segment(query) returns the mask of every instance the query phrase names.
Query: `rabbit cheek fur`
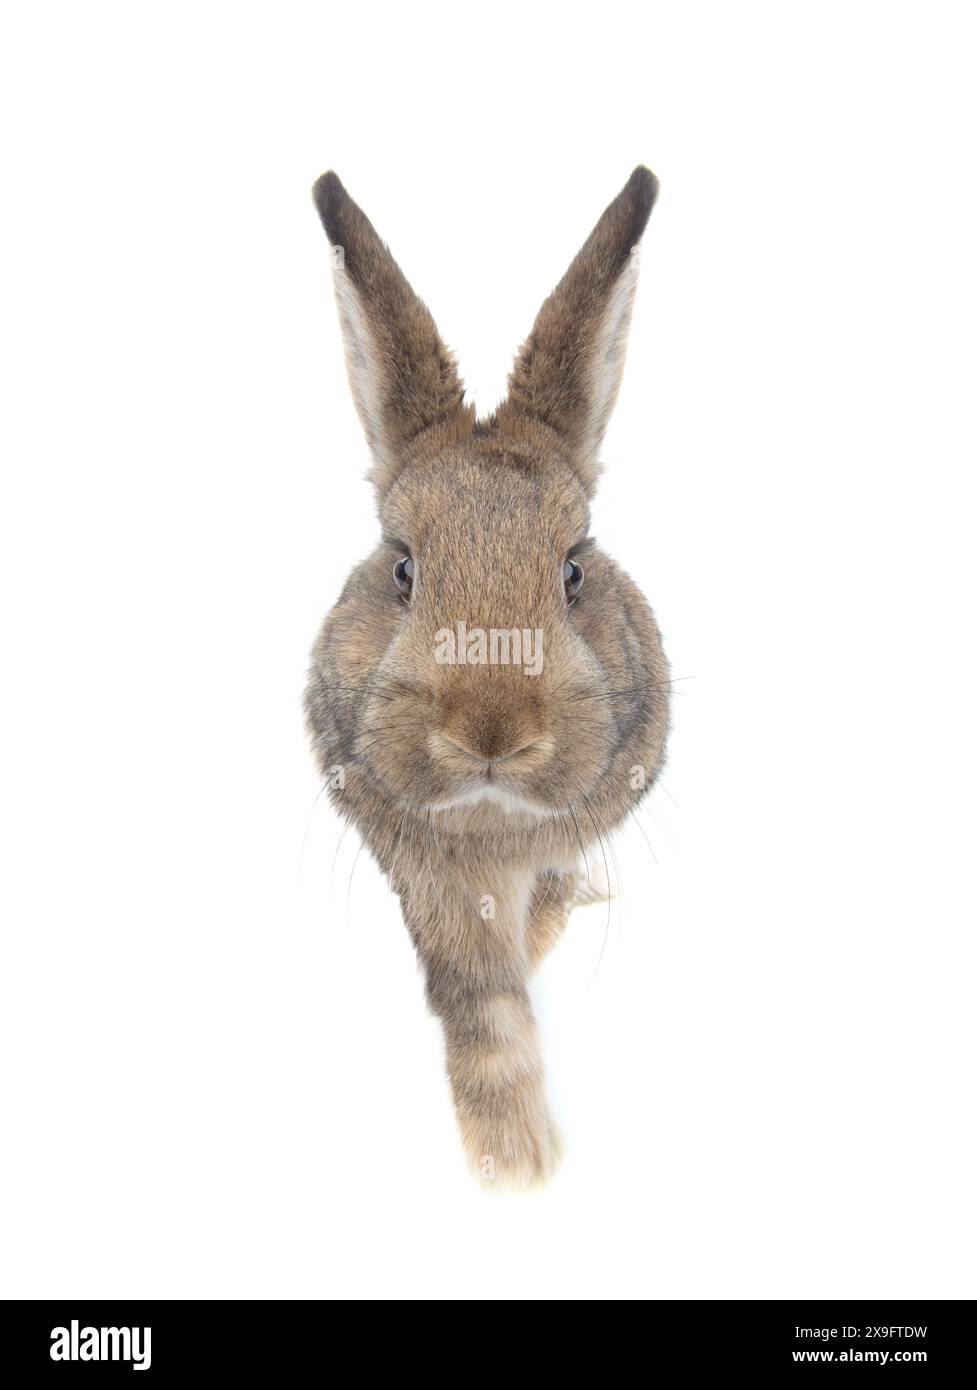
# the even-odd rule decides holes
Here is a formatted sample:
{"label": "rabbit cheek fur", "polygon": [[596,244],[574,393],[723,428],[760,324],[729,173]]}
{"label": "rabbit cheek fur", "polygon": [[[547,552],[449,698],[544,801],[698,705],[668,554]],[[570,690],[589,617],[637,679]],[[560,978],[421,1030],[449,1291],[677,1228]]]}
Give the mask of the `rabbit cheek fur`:
{"label": "rabbit cheek fur", "polygon": [[[369,224],[332,174],[316,185],[316,199],[330,240],[345,249],[336,287],[353,392],[373,453],[383,541],[352,575],[317,639],[305,700],[314,749],[336,807],[358,827],[396,891],[424,973],[428,1001],[444,1028],[448,1075],[467,1155],[486,1185],[533,1186],[550,1176],[561,1148],[545,1101],[541,1052],[526,985],[531,971],[560,937],[574,902],[586,899],[586,873],[606,856],[606,839],[653,782],[661,766],[668,723],[667,669],[652,611],[630,579],[588,537],[588,500],[597,474],[596,453],[619,381],[635,263],[630,251],[642,232],[656,187],[651,175],[640,169],[608,210],[539,318],[510,378],[510,396],[491,419],[476,423],[431,320]],[[535,661],[444,660],[437,643],[461,623],[467,632],[533,633]],[[583,588],[568,606],[562,567],[569,551],[585,571]],[[393,567],[409,553],[415,577],[408,603],[394,584]]]}

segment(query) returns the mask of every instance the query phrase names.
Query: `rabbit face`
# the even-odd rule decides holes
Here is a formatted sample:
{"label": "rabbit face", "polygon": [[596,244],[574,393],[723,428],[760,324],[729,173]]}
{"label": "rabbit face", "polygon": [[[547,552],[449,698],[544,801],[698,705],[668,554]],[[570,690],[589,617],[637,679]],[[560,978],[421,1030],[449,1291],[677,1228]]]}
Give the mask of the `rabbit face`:
{"label": "rabbit face", "polygon": [[[405,802],[427,807],[484,805],[488,811],[545,815],[592,787],[606,767],[613,738],[613,713],[607,703],[574,704],[576,697],[605,684],[605,673],[585,634],[600,601],[605,563],[588,541],[588,510],[582,485],[570,469],[500,461],[495,450],[474,440],[433,461],[406,469],[381,507],[385,540],[367,563],[372,610],[384,611],[383,635],[365,677],[372,693],[359,704],[349,744],[383,784]],[[571,550],[588,558],[584,584],[577,595],[568,594],[563,570]],[[401,593],[394,574],[399,561],[409,556],[413,573],[409,594]]]}

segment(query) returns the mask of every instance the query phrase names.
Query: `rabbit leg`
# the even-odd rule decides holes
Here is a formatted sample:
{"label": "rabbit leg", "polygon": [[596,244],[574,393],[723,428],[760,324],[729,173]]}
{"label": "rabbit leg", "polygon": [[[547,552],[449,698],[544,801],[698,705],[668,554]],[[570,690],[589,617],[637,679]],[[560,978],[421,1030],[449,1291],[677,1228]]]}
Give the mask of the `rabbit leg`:
{"label": "rabbit leg", "polygon": [[526,941],[531,970],[535,970],[543,959],[558,942],[567,925],[573,907],[608,901],[612,894],[605,875],[594,866],[590,876],[578,871],[572,872],[552,870],[541,875],[537,881],[527,918]]}
{"label": "rabbit leg", "polygon": [[541,875],[536,883],[527,918],[526,933],[526,947],[531,970],[535,970],[548,953],[556,946],[566,928],[574,902],[576,875],[553,869]]}
{"label": "rabbit leg", "polygon": [[[529,965],[522,936],[530,884],[509,891],[511,885],[498,885],[492,894],[452,891],[452,887],[439,882],[436,892],[413,893],[404,902],[405,916],[425,973],[428,1004],[443,1023],[447,1068],[458,1121],[470,1165],[485,1187],[534,1187],[545,1183],[557,1164],[561,1145],[546,1104],[540,1043],[527,988]],[[491,915],[484,915],[486,900],[491,904]]]}

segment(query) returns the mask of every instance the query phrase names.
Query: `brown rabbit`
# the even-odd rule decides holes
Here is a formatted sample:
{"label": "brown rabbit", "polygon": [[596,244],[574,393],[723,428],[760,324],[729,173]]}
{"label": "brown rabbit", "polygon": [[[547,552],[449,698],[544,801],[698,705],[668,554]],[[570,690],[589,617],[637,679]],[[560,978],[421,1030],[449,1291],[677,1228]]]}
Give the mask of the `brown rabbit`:
{"label": "brown rabbit", "polygon": [[433,321],[371,225],[333,172],[317,180],[314,199],[334,252],[335,283],[352,391],[370,448],[383,537],[374,552],[354,570],[316,641],[305,703],[315,752],[335,804],[359,829],[395,889],[425,976],[429,1005],[443,1023],[449,1077],[465,1146],[474,1169],[485,1183],[524,1187],[547,1180],[561,1149],[546,1103],[538,1035],[527,989],[528,975],[561,935],[574,902],[587,895],[580,860],[621,822],[655,780],[663,759],[668,720],[667,669],[653,613],[634,584],[590,539],[588,503],[599,473],[598,453],[620,382],[637,276],[637,248],[657,192],[657,179],[640,166],[605,212],[539,315],[510,375],[508,397],[489,419],[478,420]]}

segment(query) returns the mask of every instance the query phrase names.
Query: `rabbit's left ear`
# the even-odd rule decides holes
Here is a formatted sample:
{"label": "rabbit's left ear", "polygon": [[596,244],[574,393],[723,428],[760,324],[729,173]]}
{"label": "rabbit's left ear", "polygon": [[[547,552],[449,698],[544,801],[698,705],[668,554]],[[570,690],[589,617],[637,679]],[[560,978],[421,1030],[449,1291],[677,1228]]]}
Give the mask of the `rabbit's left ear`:
{"label": "rabbit's left ear", "polygon": [[336,174],[329,171],[316,182],[312,195],[333,250],[334,281],[352,393],[374,460],[371,476],[382,495],[398,475],[411,444],[426,431],[437,432],[443,442],[469,436],[474,425],[475,409],[463,403],[464,392],[453,359],[441,339],[430,312],[414,292],[370,222],[347,192]]}
{"label": "rabbit's left ear", "polygon": [[558,286],[542,306],[528,339],[518,354],[509,381],[509,395],[496,412],[496,422],[503,432],[520,433],[537,421],[553,430],[589,493],[599,474],[598,453],[621,382],[638,269],[637,249],[658,192],[657,178],[641,165],[606,210]]}

